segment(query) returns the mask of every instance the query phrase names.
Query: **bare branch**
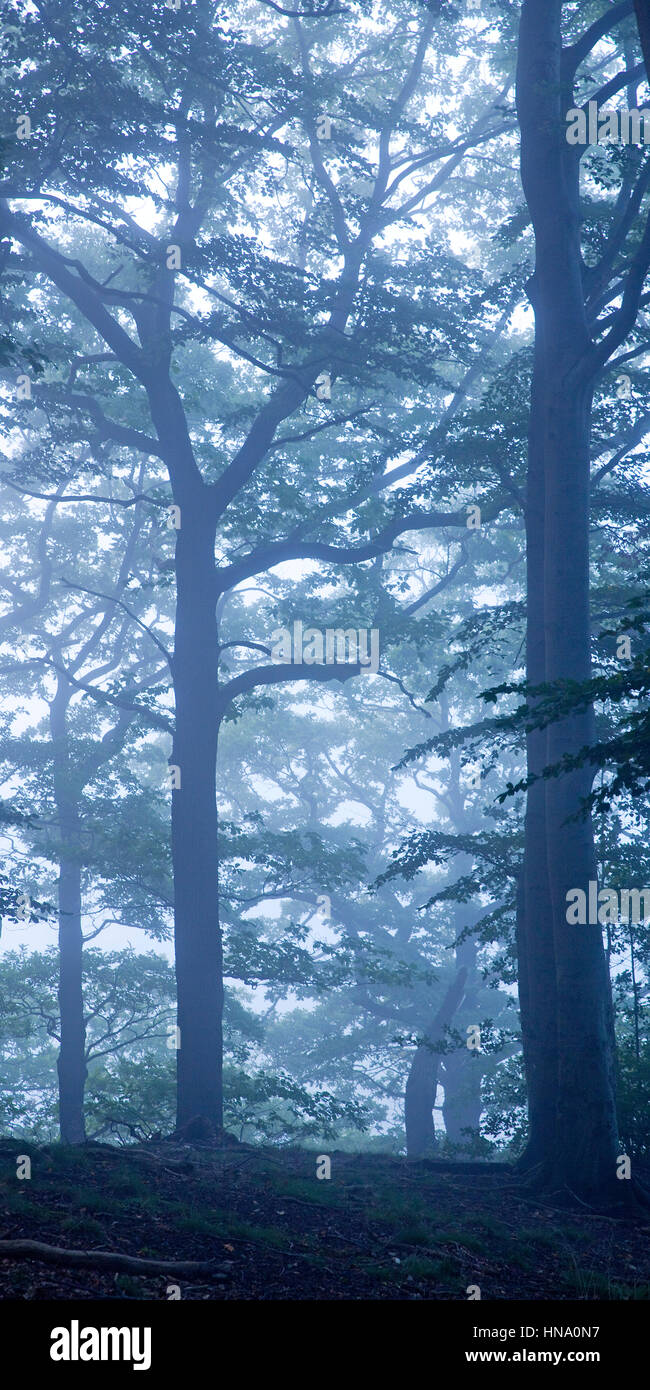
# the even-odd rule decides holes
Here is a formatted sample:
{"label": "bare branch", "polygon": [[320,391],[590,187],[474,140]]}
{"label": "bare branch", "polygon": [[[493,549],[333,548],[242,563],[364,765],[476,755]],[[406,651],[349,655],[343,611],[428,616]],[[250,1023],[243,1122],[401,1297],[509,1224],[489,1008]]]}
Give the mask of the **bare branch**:
{"label": "bare branch", "polygon": [[102,594],[102,593],[75,583],[62,576],[62,583],[69,588],[98,598],[107,604],[112,604],[121,608],[151,639],[169,664],[171,670],[173,668],[173,659],[172,655],[148,625],[141,620],[124,601],[112,595]]}
{"label": "bare branch", "polygon": [[337,15],[345,15],[346,11],[342,8],[335,8],[334,0],[326,0],[322,6],[315,5],[314,7],[302,10],[291,10],[284,8],[273,0],[258,0],[259,3],[283,16],[298,19],[320,19]]}

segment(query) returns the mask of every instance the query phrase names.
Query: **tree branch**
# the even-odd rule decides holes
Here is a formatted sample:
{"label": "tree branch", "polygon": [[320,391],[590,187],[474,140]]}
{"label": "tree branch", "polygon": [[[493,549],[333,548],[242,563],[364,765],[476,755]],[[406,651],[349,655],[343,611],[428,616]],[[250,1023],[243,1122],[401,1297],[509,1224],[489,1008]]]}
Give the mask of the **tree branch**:
{"label": "tree branch", "polygon": [[96,1250],[88,1251],[64,1249],[37,1241],[25,1239],[0,1240],[0,1258],[37,1260],[45,1263],[75,1267],[140,1274],[164,1274],[182,1276],[202,1274],[221,1279],[226,1277],[225,1273],[220,1271],[213,1260],[204,1261],[162,1260],[136,1257],[121,1253]]}
{"label": "tree branch", "polygon": [[[253,552],[238,562],[218,572],[218,583],[221,590],[230,589],[244,580],[288,560],[321,560],[327,563],[342,564],[358,563],[375,558],[389,550],[396,537],[406,532],[453,526],[467,528],[467,511],[463,509],[455,512],[414,512],[404,518],[395,519],[385,526],[371,541],[359,546],[335,546],[320,542],[302,543],[295,539],[272,543]],[[498,499],[484,513],[484,520],[492,520],[506,503]]]}
{"label": "tree branch", "polygon": [[259,686],[266,686],[288,682],[317,681],[323,683],[335,680],[342,682],[368,672],[368,667],[359,663],[348,664],[314,665],[303,664],[299,666],[287,663],[282,665],[257,667],[239,675],[220,688],[218,701],[220,713],[237,697]]}
{"label": "tree branch", "polygon": [[568,81],[573,78],[578,67],[591,52],[598,42],[618,24],[632,13],[633,7],[632,0],[622,0],[622,3],[612,6],[597,20],[590,25],[575,43],[566,47],[563,52],[562,59],[564,72]]}
{"label": "tree branch", "polygon": [[36,261],[46,274],[68,298],[72,300],[123,364],[131,370],[138,380],[145,384],[148,375],[142,351],[105,307],[96,292],[78,275],[73,275],[67,267],[66,258],[49,246],[39,234],[35,232],[22,216],[11,212],[6,200],[2,199],[0,203],[0,233],[18,241],[33,254]]}

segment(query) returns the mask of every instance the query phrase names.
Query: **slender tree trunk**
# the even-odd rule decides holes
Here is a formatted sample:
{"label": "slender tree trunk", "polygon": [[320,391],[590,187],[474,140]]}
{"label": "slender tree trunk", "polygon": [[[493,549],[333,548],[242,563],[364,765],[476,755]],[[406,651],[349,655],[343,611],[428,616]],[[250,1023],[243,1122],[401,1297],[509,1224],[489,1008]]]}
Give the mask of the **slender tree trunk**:
{"label": "slender tree trunk", "polygon": [[[59,985],[58,994],[61,1034],[60,1050],[57,1063],[59,1090],[59,1114],[61,1138],[64,1143],[73,1144],[84,1143],[86,1138],[84,1110],[84,1095],[87,1072],[85,1053],[85,1023],[83,1003],[83,941],[81,921],[81,877],[79,863],[62,859],[58,883],[59,934]],[[73,827],[68,825],[67,843],[72,844]]]}
{"label": "slender tree trunk", "polygon": [[54,787],[60,845],[58,887],[59,943],[59,978],[58,997],[60,1020],[60,1048],[57,1063],[59,1095],[59,1117],[61,1140],[68,1144],[85,1143],[84,1093],[87,1070],[85,1052],[85,1023],[83,997],[83,943],[81,909],[80,823],[78,802],[73,781],[65,718],[71,691],[62,678],[50,709],[50,725],[53,743],[54,767]]}
{"label": "slender tree trunk", "polygon": [[434,1050],[434,1045],[442,1041],[445,1028],[450,1024],[462,997],[465,985],[466,971],[461,970],[448,989],[441,1005],[414,1054],[405,1089],[405,1118],[407,1153],[409,1158],[421,1157],[435,1148],[435,1129],[433,1117],[433,1109],[435,1104],[440,1054]]}
{"label": "slender tree trunk", "polygon": [[211,508],[199,487],[191,499],[184,500],[176,545],[177,600],[173,670],[176,710],[172,763],[180,769],[180,787],[172,791],[172,850],[175,892],[175,948],[178,995],[177,1122],[179,1129],[198,1117],[217,1128],[223,1123],[222,1078],[222,1019],[223,1007],[222,954],[218,901],[218,860],[216,782],[218,723],[216,585],[214,552],[215,528]]}
{"label": "slender tree trunk", "polygon": [[[175,722],[171,764],[178,771],[172,781],[171,845],[174,881],[174,927],[177,992],[177,1129],[183,1129],[194,1120],[202,1137],[223,1125],[222,1063],[223,979],[219,906],[216,765],[219,724],[217,590],[215,551],[218,512],[213,489],[204,483],[195,459],[182,401],[169,376],[171,345],[168,313],[156,308],[141,313],[138,326],[149,364],[147,390],[152,419],[163,446],[175,504],[180,510],[175,556],[176,592],[175,635],[172,669],[175,700]],[[163,272],[155,287],[161,303],[171,303],[173,289],[170,277]]]}

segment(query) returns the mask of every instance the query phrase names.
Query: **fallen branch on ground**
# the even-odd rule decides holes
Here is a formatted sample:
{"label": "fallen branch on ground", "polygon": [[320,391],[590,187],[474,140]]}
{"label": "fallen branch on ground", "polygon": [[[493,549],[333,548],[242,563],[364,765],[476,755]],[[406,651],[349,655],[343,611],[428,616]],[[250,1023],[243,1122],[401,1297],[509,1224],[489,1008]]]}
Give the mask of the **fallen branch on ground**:
{"label": "fallen branch on ground", "polygon": [[0,1240],[0,1258],[29,1259],[39,1260],[46,1263],[67,1265],[75,1267],[141,1274],[155,1274],[164,1273],[170,1275],[210,1274],[213,1278],[224,1279],[228,1276],[216,1266],[214,1261],[192,1261],[188,1260],[170,1261],[148,1258],[142,1258],[116,1252],[93,1250],[88,1251],[64,1249],[29,1239]]}

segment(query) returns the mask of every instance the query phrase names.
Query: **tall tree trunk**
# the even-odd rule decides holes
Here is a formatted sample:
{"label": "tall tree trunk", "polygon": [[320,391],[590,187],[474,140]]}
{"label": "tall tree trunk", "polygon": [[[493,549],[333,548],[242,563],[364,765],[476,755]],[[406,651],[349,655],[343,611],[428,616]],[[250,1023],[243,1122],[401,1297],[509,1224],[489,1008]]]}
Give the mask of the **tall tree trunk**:
{"label": "tall tree trunk", "polygon": [[[611,992],[600,925],[569,926],[566,916],[567,892],[578,887],[588,894],[588,884],[598,878],[592,818],[575,816],[592,786],[592,769],[588,766],[546,781],[547,853],[552,904],[557,996],[558,1086],[553,1177],[575,1192],[598,1195],[616,1191],[617,1130],[615,1096],[615,1059]],[[567,679],[584,682],[590,675],[589,555],[589,449],[591,394],[589,387],[568,389],[564,379],[554,379],[546,421],[547,477],[545,569],[545,608],[547,641],[546,680]],[[547,763],[554,764],[595,740],[592,708],[550,725],[547,731]]]}
{"label": "tall tree trunk", "polygon": [[634,0],[634,7],[645,66],[647,75],[650,79],[650,0]]}
{"label": "tall tree trunk", "polygon": [[[524,861],[518,889],[517,912],[517,940],[519,999],[524,1061],[528,1094],[528,1144],[520,1164],[525,1170],[543,1164],[552,1142],[558,1070],[557,1047],[557,1009],[552,916],[547,853],[546,784],[541,779],[529,788],[525,818]],[[530,416],[526,511],[527,563],[527,617],[526,662],[527,680],[535,687],[546,679],[546,641],[544,598],[545,495],[545,469],[544,432],[539,428],[546,411],[544,388],[545,375],[541,333],[536,336]],[[527,735],[527,764],[529,774],[539,777],[547,761],[545,732],[536,730]]]}
{"label": "tall tree trunk", "polygon": [[[584,303],[579,228],[579,163],[564,137],[567,95],[563,88],[560,0],[523,0],[516,93],[522,132],[522,180],[536,236],[536,267],[529,291],[535,314],[535,354],[531,406],[527,510],[528,564],[528,681],[588,680],[590,672],[589,562],[589,458],[591,379],[584,367],[591,344]],[[530,791],[527,810],[525,860],[518,929],[524,1052],[530,1098],[531,1143],[525,1161],[541,1163],[544,1179],[589,1199],[615,1194],[617,1142],[614,1085],[614,1047],[610,990],[600,926],[570,926],[566,919],[566,892],[574,887],[584,890],[597,873],[591,819],[575,818],[593,780],[588,766],[566,775],[538,781]],[[593,714],[589,711],[555,723],[529,740],[529,769],[532,773],[593,741]]]}
{"label": "tall tree trunk", "polygon": [[467,1146],[473,1135],[479,1133],[482,1108],[481,1083],[483,1074],[479,1058],[480,1054],[464,1048],[444,1057],[442,1069],[442,1083],[444,1087],[444,1100],[442,1110],[446,1136],[450,1143],[461,1146]]}
{"label": "tall tree trunk", "polygon": [[177,1122],[179,1129],[198,1117],[218,1128],[223,1122],[222,1077],[222,1019],[223,1009],[222,950],[219,920],[216,773],[218,721],[215,527],[212,510],[200,486],[184,499],[176,545],[177,599],[173,669],[176,710],[172,761],[180,770],[180,787],[172,791],[172,850],[175,892],[175,948],[178,995]]}
{"label": "tall tree trunk", "polygon": [[64,678],[60,678],[56,694],[50,708],[50,726],[53,743],[54,785],[59,841],[58,909],[59,927],[59,979],[58,996],[60,1020],[60,1048],[57,1063],[59,1098],[59,1117],[61,1140],[68,1144],[85,1143],[84,1091],[87,1072],[85,1050],[85,1025],[83,995],[83,943],[81,910],[80,816],[72,769],[66,724],[67,709],[71,691]]}
{"label": "tall tree trunk", "polygon": [[[479,1132],[482,1107],[481,1094],[481,1084],[483,1072],[479,1051],[471,1050],[464,1046],[444,1056],[442,1060],[442,1083],[445,1091],[442,1111],[446,1137],[450,1143],[465,1147],[470,1141],[472,1136],[465,1131]],[[476,968],[478,950],[476,936],[468,936],[458,942],[455,954],[457,969],[466,971],[466,980],[462,1002],[463,1022],[478,1024],[478,992],[479,980]]]}
{"label": "tall tree trunk", "polygon": [[[57,1064],[59,1092],[59,1116],[61,1140],[69,1144],[85,1143],[86,1138],[84,1108],[84,1096],[87,1073],[85,1054],[85,1023],[83,1001],[83,940],[81,920],[81,875],[79,863],[63,857],[60,864],[58,888],[59,934],[59,984],[58,995],[61,1034],[60,1049]],[[64,828],[68,846],[74,844],[74,831],[79,827],[68,822]]]}
{"label": "tall tree trunk", "polygon": [[461,970],[449,987],[440,1007],[415,1051],[405,1089],[405,1118],[407,1153],[409,1158],[421,1157],[435,1148],[435,1129],[433,1117],[433,1110],[435,1103],[440,1055],[433,1047],[443,1040],[445,1028],[450,1024],[463,995],[467,971]]}

